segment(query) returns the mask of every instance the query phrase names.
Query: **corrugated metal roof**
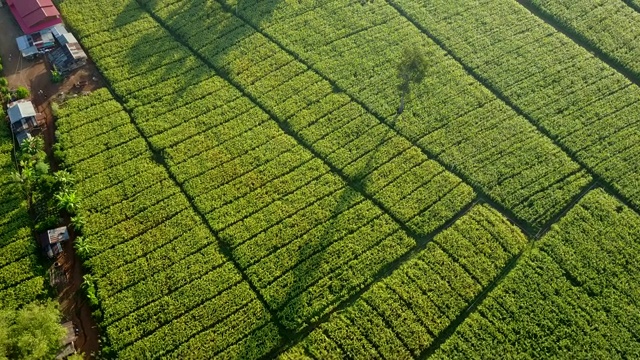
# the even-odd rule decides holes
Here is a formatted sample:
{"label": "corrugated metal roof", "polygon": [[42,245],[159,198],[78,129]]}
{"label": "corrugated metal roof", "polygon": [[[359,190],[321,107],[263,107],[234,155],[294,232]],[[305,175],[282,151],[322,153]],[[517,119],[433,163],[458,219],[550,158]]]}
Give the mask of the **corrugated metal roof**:
{"label": "corrugated metal roof", "polygon": [[21,120],[24,118],[36,116],[36,112],[33,104],[29,101],[24,100],[20,100],[9,104],[8,108],[8,112],[10,120],[12,124]]}

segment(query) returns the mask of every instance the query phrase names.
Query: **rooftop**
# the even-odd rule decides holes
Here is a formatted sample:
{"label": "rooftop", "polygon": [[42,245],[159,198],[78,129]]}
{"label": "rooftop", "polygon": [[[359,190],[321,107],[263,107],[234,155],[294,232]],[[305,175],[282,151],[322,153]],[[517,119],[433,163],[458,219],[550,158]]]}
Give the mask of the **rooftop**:
{"label": "rooftop", "polygon": [[10,9],[21,28],[25,34],[30,34],[55,25],[62,22],[59,12],[52,2],[51,0],[7,0]]}
{"label": "rooftop", "polygon": [[36,113],[35,109],[33,105],[30,101],[26,100],[19,100],[8,105],[8,114],[10,119],[11,125],[25,118],[31,117],[35,117]]}

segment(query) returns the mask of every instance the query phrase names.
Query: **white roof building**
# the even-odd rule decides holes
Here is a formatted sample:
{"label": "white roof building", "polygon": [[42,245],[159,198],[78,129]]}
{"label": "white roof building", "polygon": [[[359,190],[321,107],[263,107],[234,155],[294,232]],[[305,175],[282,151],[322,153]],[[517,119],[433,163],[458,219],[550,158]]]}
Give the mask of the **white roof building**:
{"label": "white roof building", "polygon": [[8,114],[12,125],[17,122],[23,119],[31,117],[35,117],[37,113],[33,105],[30,101],[24,100],[19,100],[8,105]]}

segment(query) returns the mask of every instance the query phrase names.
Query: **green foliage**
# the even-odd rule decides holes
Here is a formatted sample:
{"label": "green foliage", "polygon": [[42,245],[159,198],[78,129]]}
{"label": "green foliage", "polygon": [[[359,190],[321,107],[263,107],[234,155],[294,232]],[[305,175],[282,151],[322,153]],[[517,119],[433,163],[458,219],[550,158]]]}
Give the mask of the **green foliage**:
{"label": "green foliage", "polygon": [[71,225],[77,233],[78,232],[82,232],[83,229],[86,223],[85,217],[81,214],[74,215],[76,216],[71,217]]}
{"label": "green foliage", "polygon": [[[88,259],[90,256],[93,249],[91,245],[87,240],[82,237],[77,237],[74,241],[74,247],[77,253],[80,257],[82,259]],[[75,216],[74,219],[76,218]]]}
{"label": "green foliage", "polygon": [[[499,1],[458,3],[438,1],[437,5],[411,0],[393,0],[418,23],[429,30],[437,40],[447,45],[452,53],[525,114],[566,150],[638,208],[640,203],[638,160],[627,155],[639,152],[638,123],[634,120],[640,118],[640,110],[635,99],[640,98],[640,87],[553,28],[523,9],[517,2]],[[554,0],[528,1],[556,15],[557,24],[570,32],[572,27],[582,37],[631,71],[637,72],[640,67],[638,47],[638,33],[639,15],[622,2],[608,1],[601,2]],[[513,41],[503,41],[512,38],[516,34],[522,34]],[[430,11],[434,5],[439,11]],[[510,61],[495,61],[506,58]]]}
{"label": "green foliage", "polygon": [[59,117],[58,116],[59,108],[59,104],[56,102],[52,101],[50,104],[52,115],[55,118]]}
{"label": "green foliage", "polygon": [[53,70],[51,70],[51,81],[54,83],[61,83],[64,79],[61,73],[55,69]]}
{"label": "green foliage", "polygon": [[640,352],[640,344],[635,338],[639,326],[637,296],[640,286],[636,280],[640,274],[638,267],[629,265],[629,259],[636,259],[640,248],[640,216],[599,188],[589,193],[538,242],[533,250],[526,253],[513,270],[461,325],[448,341],[444,343],[434,357],[438,359],[461,358],[485,358],[497,354],[517,354],[529,358],[588,358],[595,355],[604,358],[614,357],[618,354],[636,354]]}
{"label": "green foliage", "polygon": [[95,308],[99,306],[99,301],[96,295],[97,295],[95,280],[91,275],[85,274],[83,277],[83,282],[82,286],[88,299],[91,306]]}
{"label": "green foliage", "polygon": [[6,87],[8,86],[8,82],[6,78],[2,77],[0,77],[0,87]]}
{"label": "green foliage", "polygon": [[54,195],[55,201],[56,199],[58,209],[66,211],[69,215],[75,215],[80,207],[80,199],[76,192],[71,190],[63,189]]}
{"label": "green foliage", "polygon": [[18,99],[25,99],[30,97],[31,95],[30,91],[26,87],[22,87],[22,86],[17,88],[15,94]]}
{"label": "green foliage", "polygon": [[66,333],[65,329],[60,325],[61,315],[56,302],[48,302],[41,305],[35,303],[27,305],[20,310],[0,310],[0,358],[3,354],[8,358],[13,359],[46,360],[54,358],[60,347],[60,343]]}
{"label": "green foliage", "polygon": [[399,88],[403,94],[409,93],[411,84],[420,84],[424,79],[427,73],[428,63],[424,53],[417,48],[405,48],[403,52],[397,67],[398,75],[401,81]]}

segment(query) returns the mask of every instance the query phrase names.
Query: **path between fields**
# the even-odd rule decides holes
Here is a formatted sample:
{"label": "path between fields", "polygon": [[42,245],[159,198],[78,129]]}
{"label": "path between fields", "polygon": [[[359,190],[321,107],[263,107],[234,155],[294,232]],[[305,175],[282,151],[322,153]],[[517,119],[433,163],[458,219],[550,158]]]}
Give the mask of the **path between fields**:
{"label": "path between fields", "polygon": [[[58,167],[52,153],[52,149],[55,139],[55,125],[50,106],[51,101],[58,99],[61,92],[67,96],[75,96],[82,92],[90,92],[102,87],[105,83],[92,62],[73,72],[60,84],[51,83],[49,64],[42,58],[31,61],[23,60],[16,45],[15,37],[23,35],[7,6],[0,8],[0,57],[2,58],[3,72],[8,81],[10,90],[22,86],[27,87],[31,93],[31,100],[36,108],[37,112],[45,115],[45,128],[41,130],[45,141],[45,149],[49,157],[52,170],[56,171]],[[71,240],[64,245],[64,252],[56,261],[60,264],[66,275],[66,282],[58,288],[57,296],[64,319],[72,321],[79,330],[75,344],[78,351],[84,353],[87,358],[95,358],[99,350],[99,334],[97,326],[91,315],[91,309],[81,289],[83,281],[83,273],[82,264],[73,247],[75,234],[71,233]],[[81,81],[88,81],[85,87],[75,89],[74,84]],[[68,225],[68,218],[64,223]]]}

